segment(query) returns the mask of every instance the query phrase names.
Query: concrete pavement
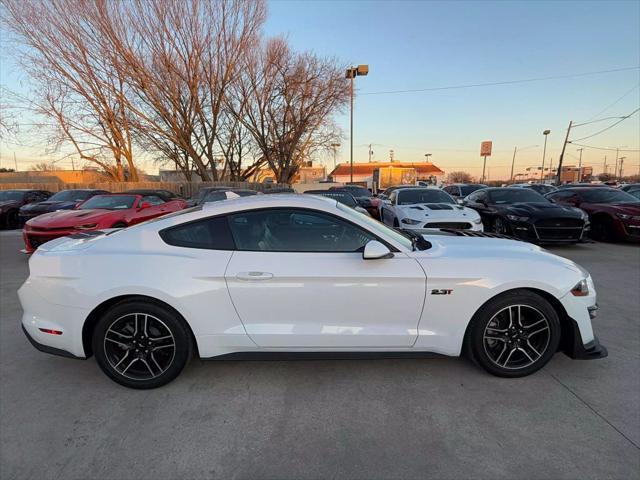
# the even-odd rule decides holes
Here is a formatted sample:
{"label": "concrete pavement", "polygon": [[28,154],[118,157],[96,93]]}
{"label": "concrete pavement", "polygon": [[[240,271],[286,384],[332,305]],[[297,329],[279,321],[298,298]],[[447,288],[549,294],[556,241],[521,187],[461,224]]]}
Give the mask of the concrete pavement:
{"label": "concrete pavement", "polygon": [[600,310],[593,327],[611,356],[599,361],[573,361],[559,353],[544,370],[528,378],[509,380],[492,377],[462,359],[192,362],[178,379],[166,387],[150,391],[134,391],[116,385],[100,372],[94,360],[78,361],[41,354],[28,343],[19,326],[21,311],[15,291],[27,276],[27,257],[18,253],[22,243],[18,232],[0,232],[0,475],[2,479],[42,478],[59,479],[116,478],[120,479],[233,478],[315,479],[320,478],[546,478],[565,479],[640,478],[640,248],[628,245],[589,244],[551,249],[557,254],[572,258],[592,272],[598,290]]}

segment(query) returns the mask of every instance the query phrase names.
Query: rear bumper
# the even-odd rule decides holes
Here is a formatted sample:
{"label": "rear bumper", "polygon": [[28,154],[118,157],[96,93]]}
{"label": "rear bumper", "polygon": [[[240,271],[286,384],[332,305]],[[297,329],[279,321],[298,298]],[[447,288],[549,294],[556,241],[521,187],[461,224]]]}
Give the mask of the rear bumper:
{"label": "rear bumper", "polygon": [[36,341],[28,332],[22,324],[22,330],[29,341],[36,349],[42,352],[54,355],[61,356],[75,359],[84,360],[87,358],[77,356],[63,349],[57,348],[42,344]]}

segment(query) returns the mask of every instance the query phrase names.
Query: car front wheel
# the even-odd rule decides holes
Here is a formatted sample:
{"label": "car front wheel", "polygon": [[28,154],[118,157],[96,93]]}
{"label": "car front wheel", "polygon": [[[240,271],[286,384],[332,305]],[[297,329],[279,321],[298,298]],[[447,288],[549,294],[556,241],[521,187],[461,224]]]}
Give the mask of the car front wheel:
{"label": "car front wheel", "polygon": [[116,305],[106,312],[98,322],[94,331],[92,341],[93,350],[97,361],[104,373],[117,383],[131,388],[142,389],[156,388],[168,383],[178,376],[192,355],[192,344],[190,334],[183,320],[176,313],[150,302],[138,301],[126,301]]}
{"label": "car front wheel", "polygon": [[466,340],[466,350],[474,361],[491,374],[503,377],[522,377],[533,373],[541,368],[550,360],[557,350],[561,334],[560,320],[554,308],[542,297],[535,293],[527,291],[515,291],[500,296],[486,303],[475,315],[470,325]]}

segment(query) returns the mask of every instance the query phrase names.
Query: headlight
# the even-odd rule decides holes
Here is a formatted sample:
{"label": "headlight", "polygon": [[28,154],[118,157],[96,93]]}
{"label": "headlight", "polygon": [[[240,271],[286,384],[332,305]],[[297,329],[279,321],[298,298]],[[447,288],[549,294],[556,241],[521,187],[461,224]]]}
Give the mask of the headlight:
{"label": "headlight", "polygon": [[474,218],[473,223],[477,224],[481,224],[482,222],[481,218],[479,217],[475,219]]}
{"label": "headlight", "polygon": [[572,295],[580,297],[581,296],[586,296],[590,293],[589,292],[588,284],[586,279],[582,279],[571,291]]}
{"label": "headlight", "polygon": [[93,229],[97,227],[97,224],[95,223],[91,224],[86,224],[78,226],[76,226],[73,228],[80,230],[89,230]]}
{"label": "headlight", "polygon": [[624,220],[640,220],[640,216],[635,216],[627,214],[619,213],[615,213],[617,214],[615,215]]}
{"label": "headlight", "polygon": [[507,215],[507,218],[512,221],[521,222],[525,222],[529,220],[529,217],[523,216],[511,215]]}
{"label": "headlight", "polygon": [[410,225],[415,225],[421,223],[420,221],[409,218],[405,218],[401,220],[401,224],[402,223]]}

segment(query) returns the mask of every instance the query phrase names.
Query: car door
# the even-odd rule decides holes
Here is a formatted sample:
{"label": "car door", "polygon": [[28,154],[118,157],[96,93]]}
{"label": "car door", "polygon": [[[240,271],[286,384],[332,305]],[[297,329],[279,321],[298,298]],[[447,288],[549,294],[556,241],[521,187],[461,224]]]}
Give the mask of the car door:
{"label": "car door", "polygon": [[392,258],[364,260],[361,252],[368,241],[378,239],[374,234],[346,220],[327,213],[314,210],[283,208],[272,208],[229,215],[228,220],[236,247],[225,274],[231,299],[249,335],[259,346],[281,348],[407,348],[412,346],[417,336],[417,327],[424,303],[426,283],[425,273],[417,262],[402,252],[395,252]]}

